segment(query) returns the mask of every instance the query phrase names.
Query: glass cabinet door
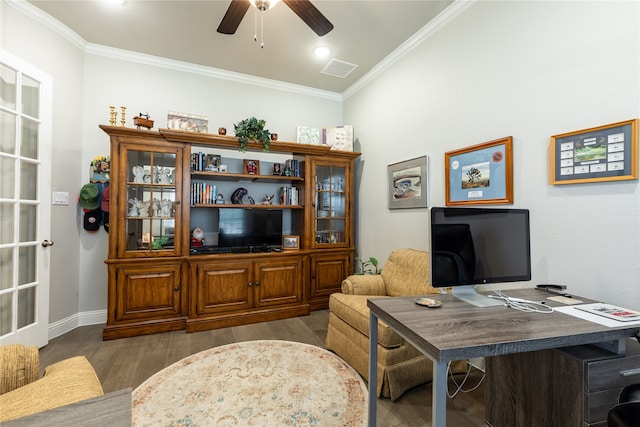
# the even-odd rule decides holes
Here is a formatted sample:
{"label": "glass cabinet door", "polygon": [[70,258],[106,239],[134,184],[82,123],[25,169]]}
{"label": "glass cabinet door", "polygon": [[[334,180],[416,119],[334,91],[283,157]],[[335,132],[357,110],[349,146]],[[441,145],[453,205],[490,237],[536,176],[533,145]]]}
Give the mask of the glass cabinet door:
{"label": "glass cabinet door", "polygon": [[315,208],[314,212],[315,234],[315,246],[332,245],[343,245],[347,242],[347,237],[345,233],[347,217],[346,194],[346,167],[342,166],[326,165],[318,164],[315,168]]}
{"label": "glass cabinet door", "polygon": [[179,179],[180,151],[144,151],[128,149],[126,153],[126,167],[125,172],[126,182],[125,231],[125,252],[138,251],[144,256],[149,256],[151,252],[160,255],[177,255],[176,244],[180,241],[176,233],[179,229],[179,225],[176,220],[180,217],[179,200],[176,183]]}

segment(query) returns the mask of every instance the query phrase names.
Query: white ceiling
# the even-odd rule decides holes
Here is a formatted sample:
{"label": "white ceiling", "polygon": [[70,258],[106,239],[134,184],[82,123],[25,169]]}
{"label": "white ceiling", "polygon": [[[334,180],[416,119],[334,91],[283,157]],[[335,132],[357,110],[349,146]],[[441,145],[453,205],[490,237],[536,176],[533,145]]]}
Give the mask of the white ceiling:
{"label": "white ceiling", "polygon": [[[313,0],[313,4],[333,23],[334,29],[322,38],[318,36],[282,2],[264,14],[264,48],[260,50],[260,42],[254,42],[254,8],[250,8],[234,35],[219,34],[216,30],[231,0],[127,0],[124,5],[109,4],[102,0],[28,0],[33,4],[71,29],[88,43],[132,51],[189,63],[340,93],[344,91],[451,4],[451,0],[358,0],[354,1],[332,0]],[[345,79],[323,74],[322,70],[331,58],[358,65]],[[317,44],[331,47],[332,53],[329,58],[319,59],[313,56],[312,50]]]}

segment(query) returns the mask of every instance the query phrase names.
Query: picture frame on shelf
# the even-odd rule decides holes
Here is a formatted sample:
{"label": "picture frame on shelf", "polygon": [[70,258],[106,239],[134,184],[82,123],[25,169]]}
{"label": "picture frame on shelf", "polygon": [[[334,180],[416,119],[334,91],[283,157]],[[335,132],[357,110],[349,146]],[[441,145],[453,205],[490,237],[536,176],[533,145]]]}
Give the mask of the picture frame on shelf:
{"label": "picture frame on shelf", "polygon": [[285,250],[296,250],[300,248],[299,237],[300,236],[294,235],[283,235],[282,249]]}
{"label": "picture frame on shelf", "polygon": [[445,170],[446,206],[485,204],[512,204],[514,200],[513,193],[513,136],[509,136],[445,153]]}
{"label": "picture frame on shelf", "polygon": [[273,166],[273,170],[272,175],[279,176],[281,176],[283,171],[281,163],[274,163]]}
{"label": "picture frame on shelf", "polygon": [[341,126],[336,126],[323,128],[322,132],[323,144],[329,146],[332,150],[353,151],[353,126],[349,125],[345,125]]}
{"label": "picture frame on shelf", "polygon": [[572,132],[551,136],[550,149],[550,183],[554,185],[627,180],[638,180],[638,119],[632,119]]}
{"label": "picture frame on shelf", "polygon": [[168,111],[167,120],[167,127],[168,129],[199,133],[208,133],[208,117],[203,115],[176,112],[172,111]]}
{"label": "picture frame on shelf", "polygon": [[427,178],[428,156],[420,157],[396,163],[387,166],[388,178],[388,208],[393,209],[416,208],[426,208],[428,205],[428,191]]}
{"label": "picture frame on shelf", "polygon": [[259,175],[260,173],[259,161],[257,160],[250,160],[247,159],[243,160],[243,171],[245,174],[254,175]]}

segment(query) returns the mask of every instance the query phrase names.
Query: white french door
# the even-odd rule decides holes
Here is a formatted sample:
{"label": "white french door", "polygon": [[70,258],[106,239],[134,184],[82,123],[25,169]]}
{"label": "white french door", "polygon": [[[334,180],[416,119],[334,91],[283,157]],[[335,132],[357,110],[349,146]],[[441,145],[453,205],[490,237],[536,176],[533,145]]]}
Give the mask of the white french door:
{"label": "white french door", "polygon": [[0,344],[19,343],[41,347],[48,343],[49,287],[50,217],[51,187],[51,137],[52,81],[51,77],[0,48]]}

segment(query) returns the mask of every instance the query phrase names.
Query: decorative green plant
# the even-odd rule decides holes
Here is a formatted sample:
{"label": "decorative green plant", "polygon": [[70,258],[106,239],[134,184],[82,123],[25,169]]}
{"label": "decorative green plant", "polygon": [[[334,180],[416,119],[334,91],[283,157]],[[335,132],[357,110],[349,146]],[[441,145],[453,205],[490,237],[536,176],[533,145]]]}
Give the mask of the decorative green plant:
{"label": "decorative green plant", "polygon": [[360,265],[360,270],[353,274],[360,275],[374,275],[381,274],[382,269],[378,269],[378,260],[372,256],[367,259],[361,258],[356,257],[355,259]]}
{"label": "decorative green plant", "polygon": [[245,152],[249,141],[261,142],[263,144],[265,153],[269,151],[270,139],[270,134],[269,130],[265,129],[266,121],[252,117],[234,124],[235,135],[238,139],[240,143],[240,151]]}
{"label": "decorative green plant", "polygon": [[152,249],[157,250],[161,249],[166,245],[167,245],[169,241],[168,238],[164,237],[160,237],[158,238],[154,238],[152,244]]}

